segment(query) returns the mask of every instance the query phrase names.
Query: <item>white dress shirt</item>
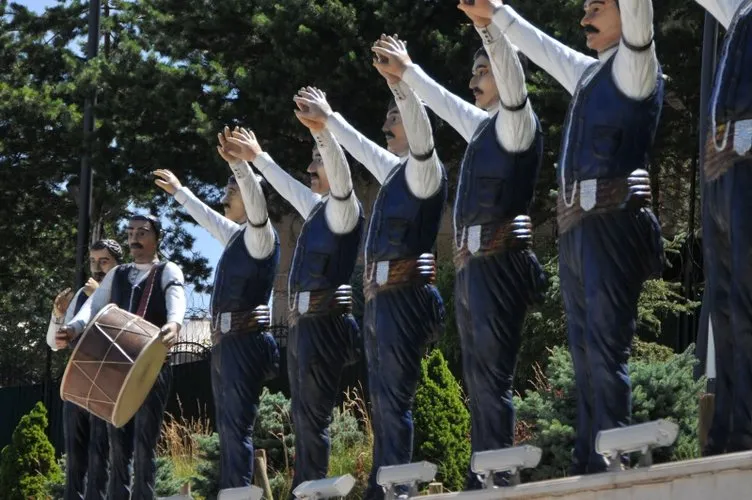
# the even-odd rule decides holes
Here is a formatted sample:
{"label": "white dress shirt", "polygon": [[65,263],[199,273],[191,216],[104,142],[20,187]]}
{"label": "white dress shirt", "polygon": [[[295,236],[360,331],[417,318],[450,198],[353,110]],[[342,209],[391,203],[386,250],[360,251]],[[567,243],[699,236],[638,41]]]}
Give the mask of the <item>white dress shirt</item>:
{"label": "white dress shirt", "polygon": [[312,134],[319,150],[330,187],[330,192],[339,198],[343,198],[352,192],[351,196],[346,199],[340,199],[315,193],[309,188],[294,178],[284,170],[265,152],[258,155],[254,161],[254,165],[281,196],[291,203],[304,219],[308,218],[316,205],[322,201],[327,201],[325,216],[329,228],[336,234],[346,234],[352,231],[357,224],[360,213],[358,201],[353,189],[353,184],[349,168],[344,153],[330,132],[325,129],[321,132]]}
{"label": "white dress shirt", "polygon": [[84,288],[82,287],[73,296],[65,312],[64,317],[61,318],[55,315],[54,309],[52,313],[46,336],[46,341],[47,343],[53,351],[57,351],[56,341],[55,336],[59,328],[71,321],[73,317],[76,304],[80,296],[83,292]]}
{"label": "white dress shirt", "polygon": [[415,155],[423,155],[433,150],[431,157],[422,161],[409,154],[405,157],[398,157],[365,137],[353,127],[338,113],[334,113],[328,117],[326,125],[336,139],[353,157],[367,168],[380,184],[384,183],[393,169],[407,160],[406,173],[407,184],[412,194],[421,199],[428,199],[439,191],[443,175],[443,169],[434,148],[431,126],[425,109],[414,92],[403,81],[390,86],[401,115],[410,149]]}
{"label": "white dress shirt", "polygon": [[[536,125],[531,103],[527,102],[522,110],[513,111],[497,105],[489,111],[485,111],[449,92],[430,77],[418,65],[410,65],[403,74],[403,82],[412,87],[433,111],[456,130],[469,143],[479,126],[490,116],[500,113],[495,125],[497,141],[504,150],[512,153],[526,151],[535,139]],[[525,100],[527,93],[523,69],[509,40],[492,24],[483,28],[475,27],[482,39],[491,64],[491,70],[499,92],[501,100],[507,108],[516,108]]]}
{"label": "white dress shirt", "polygon": [[741,5],[746,0],[694,0],[703,7],[726,29],[728,29],[735,14]]}
{"label": "white dress shirt", "polygon": [[238,224],[230,220],[209,207],[201,201],[186,187],[182,187],[175,193],[174,197],[199,224],[225,247],[236,232],[246,228],[244,235],[244,242],[247,250],[252,257],[259,260],[267,258],[274,250],[275,238],[273,229],[268,217],[267,206],[259,180],[255,176],[246,162],[240,161],[230,165],[235,176],[248,219],[253,224],[267,223],[261,227],[255,227],[246,223]]}
{"label": "white dress shirt", "polygon": [[492,19],[494,24],[532,61],[556,79],[570,94],[574,94],[577,85],[586,69],[592,64],[603,63],[616,52],[612,73],[617,87],[627,96],[636,100],[642,100],[653,94],[657,81],[658,64],[654,43],[648,50],[637,52],[628,49],[624,44],[624,38],[630,45],[640,47],[650,43],[653,37],[653,13],[652,0],[619,0],[623,40],[618,45],[598,54],[598,60],[569,48],[532,25],[506,4],[495,11]]}
{"label": "white dress shirt", "polygon": [[[178,283],[180,286],[171,286],[165,290],[165,298],[167,314],[167,324],[172,322],[182,325],[186,311],[186,300],[183,285],[184,277],[180,268],[174,262],[167,262],[163,270],[160,286],[164,289],[171,283]],[[109,272],[89,299],[85,303],[79,312],[66,324],[74,329],[77,335],[80,335],[91,320],[102,308],[111,302],[112,294],[112,288],[115,272],[120,266],[116,266]],[[129,283],[133,286],[145,280],[152,268],[158,261],[142,264],[133,264],[134,268],[128,277]],[[161,328],[164,325],[155,325]]]}

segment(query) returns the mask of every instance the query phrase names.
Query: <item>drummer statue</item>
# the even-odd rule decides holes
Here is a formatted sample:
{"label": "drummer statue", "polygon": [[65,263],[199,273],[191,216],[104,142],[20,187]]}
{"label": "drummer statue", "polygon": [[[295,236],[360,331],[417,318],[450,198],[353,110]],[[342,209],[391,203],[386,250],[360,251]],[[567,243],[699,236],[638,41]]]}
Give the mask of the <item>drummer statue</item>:
{"label": "drummer statue", "polygon": [[[161,233],[161,224],[158,218],[151,215],[135,215],[130,218],[127,229],[128,244],[134,263],[119,265],[106,275],[94,293],[72,320],[60,329],[56,335],[58,346],[62,347],[78,338],[98,312],[110,303],[139,316],[159,327],[162,341],[168,349],[176,343],[186,309],[183,273],[177,265],[168,261],[159,261],[158,250]],[[172,377],[170,366],[167,359],[154,385],[136,414],[124,427],[117,428],[108,423],[110,447],[110,473],[107,495],[108,500],[146,499],[155,497],[156,450]]]}
{"label": "drummer statue", "polygon": [[280,248],[279,238],[270,221],[260,177],[256,176],[246,162],[231,156],[233,145],[225,140],[232,135],[226,126],[223,134],[219,134],[218,153],[229,165],[234,175],[230,177],[221,202],[224,208],[224,217],[204,204],[168,170],[155,170],[156,184],[174,197],[193,218],[225,247],[216,269],[211,301],[211,332],[212,336],[211,377],[220,443],[220,489],[250,487],[253,477],[254,451],[252,437],[263,383],[277,375],[279,364],[279,351],[275,340],[269,332],[270,316],[269,303],[279,262]]}
{"label": "drummer statue", "polygon": [[[66,463],[65,499],[92,498],[106,498],[108,441],[106,422],[73,403],[66,400],[63,404],[63,411]],[[56,341],[56,334],[59,328],[70,321],[94,292],[110,270],[122,262],[123,254],[121,246],[113,239],[98,240],[90,246],[89,259],[91,277],[72,297],[70,288],[63,291],[55,299],[52,317],[47,334],[47,343],[54,352],[70,344],[66,341]],[[75,347],[73,341],[69,347]]]}

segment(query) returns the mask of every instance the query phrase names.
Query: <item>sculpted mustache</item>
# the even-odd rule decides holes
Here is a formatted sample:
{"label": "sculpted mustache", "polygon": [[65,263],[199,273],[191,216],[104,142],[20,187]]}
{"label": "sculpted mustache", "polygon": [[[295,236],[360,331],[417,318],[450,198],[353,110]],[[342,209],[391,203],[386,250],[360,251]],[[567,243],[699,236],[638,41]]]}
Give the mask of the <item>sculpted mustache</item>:
{"label": "sculpted mustache", "polygon": [[393,133],[389,132],[387,132],[386,131],[385,136],[387,139],[391,139],[395,137]]}
{"label": "sculpted mustache", "polygon": [[587,33],[598,33],[601,31],[595,27],[591,25],[587,25],[583,28],[586,34]]}
{"label": "sculpted mustache", "polygon": [[471,89],[471,90],[473,94],[481,94],[483,93],[481,89],[477,87],[475,87]]}
{"label": "sculpted mustache", "polygon": [[134,249],[141,249],[144,247],[140,244],[138,243],[134,243],[130,245],[129,244],[129,248]]}

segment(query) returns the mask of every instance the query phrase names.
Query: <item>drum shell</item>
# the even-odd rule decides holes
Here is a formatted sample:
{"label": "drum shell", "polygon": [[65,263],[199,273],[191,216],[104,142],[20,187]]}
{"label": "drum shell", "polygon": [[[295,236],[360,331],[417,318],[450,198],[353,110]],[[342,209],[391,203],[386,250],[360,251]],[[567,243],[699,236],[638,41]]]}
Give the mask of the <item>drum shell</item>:
{"label": "drum shell", "polygon": [[78,405],[100,418],[118,427],[128,422],[142,404],[155,382],[168,352],[159,337],[159,328],[140,317],[109,303],[89,323],[79,339],[66,368],[61,385],[61,398]]}

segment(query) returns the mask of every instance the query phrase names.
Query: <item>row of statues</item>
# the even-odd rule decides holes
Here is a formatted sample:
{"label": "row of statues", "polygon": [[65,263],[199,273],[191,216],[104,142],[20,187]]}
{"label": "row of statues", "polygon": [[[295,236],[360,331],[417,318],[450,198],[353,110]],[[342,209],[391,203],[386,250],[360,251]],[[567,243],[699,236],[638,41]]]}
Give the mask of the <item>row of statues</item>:
{"label": "row of statues", "polygon": [[[529,210],[543,158],[543,130],[525,86],[526,58],[551,75],[571,94],[557,168],[560,277],[576,381],[577,425],[570,475],[605,472],[612,464],[594,448],[597,433],[630,424],[631,386],[627,369],[642,283],[662,272],[664,256],[659,222],[653,213],[648,163],[663,104],[664,80],[655,50],[652,0],[585,0],[581,23],[594,58],[576,51],[538,30],[501,0],[463,0],[457,5],[473,23],[483,43],[472,59],[470,83],[474,105],[447,91],[410,59],[405,40],[384,34],[373,44],[373,65],[393,93],[382,127],[386,148],[369,140],[332,109],[323,90],[303,86],[294,97],[297,117],[314,139],[307,187],[277,164],[248,128],[223,129],[216,149],[232,170],[223,199],[224,217],[204,204],[168,170],[155,170],[156,182],[225,247],[217,267],[211,303],[212,360],[211,373],[221,451],[221,489],[249,486],[254,474],[252,433],[262,386],[279,371],[279,351],[269,331],[269,303],[280,260],[279,236],[269,219],[264,189],[274,188],[304,219],[289,272],[288,299],[290,318],[287,358],[296,441],[293,486],[327,476],[329,452],[328,430],[342,371],[365,351],[374,435],[373,468],[365,498],[384,498],[375,476],[380,467],[409,463],[412,457],[413,427],[411,411],[425,347],[442,333],[445,306],[435,284],[435,260],[432,252],[448,197],[447,174],[434,141],[428,108],[455,129],[467,143],[453,205],[456,320],[462,347],[463,380],[469,396],[472,452],[512,447],[515,423],[512,386],[526,311],[542,298],[547,279],[533,251]],[[705,162],[703,204],[708,215],[704,233],[710,312],[714,328],[718,372],[717,405],[705,455],[752,449],[752,232],[746,210],[752,170],[752,0],[696,0],[728,28],[712,98]],[[111,302],[159,326],[166,346],[176,342],[185,311],[182,273],[176,264],[156,258],[162,224],[153,216],[135,216],[128,223],[128,244],[134,263],[121,265],[122,250],[111,240],[96,243],[90,251],[93,279],[65,307],[61,298],[47,338],[54,348],[71,347],[100,308]],[[118,429],[66,402],[67,498],[153,498],[155,451],[171,376],[168,362],[132,421]],[[355,190],[344,150],[362,164],[380,185],[368,224]],[[353,320],[350,280],[363,242],[365,260],[363,329]],[[481,488],[479,478],[468,468],[467,489]],[[509,477],[498,473],[492,484],[506,486]]]}

